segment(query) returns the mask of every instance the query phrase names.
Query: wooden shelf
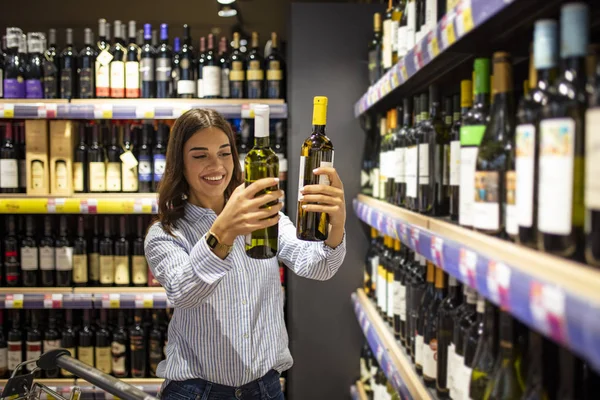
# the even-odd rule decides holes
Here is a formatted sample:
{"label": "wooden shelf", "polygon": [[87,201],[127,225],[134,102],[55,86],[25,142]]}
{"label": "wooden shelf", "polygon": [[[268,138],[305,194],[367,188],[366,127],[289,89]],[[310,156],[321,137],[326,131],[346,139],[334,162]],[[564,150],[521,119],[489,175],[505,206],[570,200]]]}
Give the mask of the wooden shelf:
{"label": "wooden shelf", "polygon": [[73,292],[73,288],[69,287],[0,287],[0,294],[69,294]]}
{"label": "wooden shelf", "polygon": [[77,287],[73,288],[73,294],[121,294],[125,293],[132,294],[165,294],[164,288],[160,287]]}
{"label": "wooden shelf", "polygon": [[97,194],[78,194],[67,196],[35,196],[23,194],[0,195],[0,214],[117,214],[156,214],[158,210],[157,195],[153,193],[101,193]]}
{"label": "wooden shelf", "polygon": [[356,386],[358,397],[359,400],[368,400],[368,398],[363,384],[361,381],[357,381],[356,384]]}
{"label": "wooden shelf", "polygon": [[[71,386],[75,383],[73,379],[65,378],[60,378],[58,379],[35,379],[35,382],[51,387],[60,387]],[[0,379],[0,387],[4,387],[7,383],[7,379]]]}

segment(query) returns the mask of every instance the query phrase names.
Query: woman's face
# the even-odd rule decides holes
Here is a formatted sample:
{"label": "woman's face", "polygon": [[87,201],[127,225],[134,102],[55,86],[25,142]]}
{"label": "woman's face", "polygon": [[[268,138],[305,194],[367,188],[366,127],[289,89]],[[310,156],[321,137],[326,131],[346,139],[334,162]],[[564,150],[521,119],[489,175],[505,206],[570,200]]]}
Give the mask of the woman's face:
{"label": "woman's face", "polygon": [[190,187],[191,192],[199,199],[223,197],[225,190],[231,181],[234,168],[234,161],[232,156],[230,144],[227,135],[221,130],[214,127],[210,127],[199,131],[192,135],[190,139],[184,144],[184,175]]}

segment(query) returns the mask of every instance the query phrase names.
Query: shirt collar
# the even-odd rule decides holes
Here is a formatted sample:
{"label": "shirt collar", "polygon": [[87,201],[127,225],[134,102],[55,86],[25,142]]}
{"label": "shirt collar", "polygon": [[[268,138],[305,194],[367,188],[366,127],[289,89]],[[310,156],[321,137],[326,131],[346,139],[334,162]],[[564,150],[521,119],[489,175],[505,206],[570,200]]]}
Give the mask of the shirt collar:
{"label": "shirt collar", "polygon": [[197,206],[193,204],[186,200],[185,209],[185,216],[184,218],[191,222],[197,221],[202,218],[211,213],[214,214],[214,212],[210,209]]}

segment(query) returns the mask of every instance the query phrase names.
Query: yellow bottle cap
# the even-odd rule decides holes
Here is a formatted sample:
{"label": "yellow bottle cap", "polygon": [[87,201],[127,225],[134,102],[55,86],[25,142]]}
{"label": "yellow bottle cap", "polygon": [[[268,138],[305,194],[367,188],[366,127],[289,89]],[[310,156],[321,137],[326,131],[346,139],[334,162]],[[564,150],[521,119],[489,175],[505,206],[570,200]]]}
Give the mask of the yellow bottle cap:
{"label": "yellow bottle cap", "polygon": [[461,107],[465,108],[470,107],[472,107],[473,102],[472,95],[472,81],[468,80],[462,80],[461,83]]}
{"label": "yellow bottle cap", "polygon": [[327,114],[327,110],[328,98],[324,96],[315,96],[313,103],[314,104],[313,111],[313,125],[326,125]]}

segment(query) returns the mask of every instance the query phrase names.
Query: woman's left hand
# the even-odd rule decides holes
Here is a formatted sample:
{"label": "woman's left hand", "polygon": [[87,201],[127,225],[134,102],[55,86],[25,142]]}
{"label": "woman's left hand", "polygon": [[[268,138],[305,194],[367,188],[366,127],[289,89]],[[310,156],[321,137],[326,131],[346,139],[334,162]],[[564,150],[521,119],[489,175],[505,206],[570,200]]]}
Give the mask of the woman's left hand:
{"label": "woman's left hand", "polygon": [[330,185],[307,185],[300,191],[303,196],[302,202],[311,204],[303,204],[303,209],[310,212],[323,212],[328,214],[332,228],[337,227],[344,228],[346,217],[346,213],[344,191],[342,182],[337,172],[334,168],[326,167],[318,168],[313,171],[315,175],[325,175],[329,177]]}

